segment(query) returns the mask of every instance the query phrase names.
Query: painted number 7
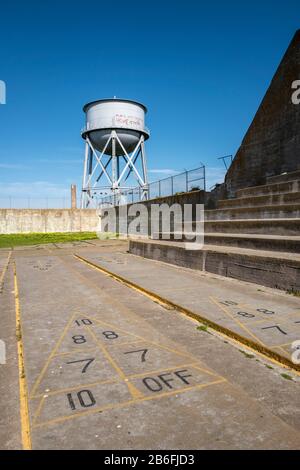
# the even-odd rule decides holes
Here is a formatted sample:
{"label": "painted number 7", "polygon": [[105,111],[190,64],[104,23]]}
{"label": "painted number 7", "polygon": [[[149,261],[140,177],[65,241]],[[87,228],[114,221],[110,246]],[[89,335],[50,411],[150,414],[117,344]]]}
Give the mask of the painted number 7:
{"label": "painted number 7", "polygon": [[146,354],[148,351],[148,349],[140,349],[142,350],[138,350],[126,352],[124,354],[138,353],[142,353],[141,356],[141,362],[145,362],[146,360]]}
{"label": "painted number 7", "polygon": [[73,361],[66,363],[69,364],[73,364],[77,363],[86,362],[86,365],[83,367],[82,372],[83,373],[85,373],[90,365],[95,359],[96,358],[92,358],[90,359],[86,359]]}

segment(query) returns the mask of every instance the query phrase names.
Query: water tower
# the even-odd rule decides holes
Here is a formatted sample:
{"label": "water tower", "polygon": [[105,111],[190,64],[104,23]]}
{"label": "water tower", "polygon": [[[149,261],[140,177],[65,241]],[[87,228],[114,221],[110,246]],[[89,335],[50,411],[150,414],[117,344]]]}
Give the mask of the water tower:
{"label": "water tower", "polygon": [[[99,199],[109,195],[115,195],[114,200],[118,205],[122,200],[122,194],[138,186],[141,193],[141,199],[147,199],[147,190],[148,184],[145,147],[144,143],[149,137],[149,132],[145,125],[145,116],[148,110],[144,105],[134,101],[114,98],[115,99],[104,99],[91,102],[85,105],[83,109],[86,115],[86,125],[82,132],[82,137],[86,141],[82,195],[82,208],[95,207]],[[128,179],[130,184],[126,186]]]}

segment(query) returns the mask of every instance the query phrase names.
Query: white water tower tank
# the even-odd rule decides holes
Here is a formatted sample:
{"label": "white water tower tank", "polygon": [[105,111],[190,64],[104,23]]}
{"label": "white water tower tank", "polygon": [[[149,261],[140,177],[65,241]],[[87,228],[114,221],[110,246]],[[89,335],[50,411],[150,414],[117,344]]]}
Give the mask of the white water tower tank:
{"label": "white water tower tank", "polygon": [[86,120],[85,126],[82,132],[82,136],[85,141],[85,150],[81,208],[100,206],[104,195],[113,196],[113,204],[123,204],[125,199],[131,197],[131,201],[138,194],[139,200],[146,200],[148,196],[148,183],[145,142],[149,137],[149,132],[145,125],[145,117],[147,110],[143,104],[132,100],[111,98],[113,99],[103,99],[87,103],[83,108]]}
{"label": "white water tower tank", "polygon": [[[142,135],[146,141],[149,137],[149,132],[145,125],[145,116],[147,109],[144,105],[138,102],[124,99],[103,99],[87,103],[82,110],[86,113],[86,125],[81,135],[85,140],[87,136],[96,150],[103,152],[104,148],[107,143],[112,130],[116,130],[119,137],[127,153],[132,152],[138,143]],[[115,156],[124,156],[124,151],[117,140],[115,147]],[[104,152],[107,156],[113,154],[112,142],[110,142]]]}

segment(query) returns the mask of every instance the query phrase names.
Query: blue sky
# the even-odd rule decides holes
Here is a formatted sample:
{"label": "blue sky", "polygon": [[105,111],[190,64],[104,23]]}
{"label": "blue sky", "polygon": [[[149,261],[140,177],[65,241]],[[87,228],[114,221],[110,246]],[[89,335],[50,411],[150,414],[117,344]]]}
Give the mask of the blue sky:
{"label": "blue sky", "polygon": [[147,124],[151,131],[151,138],[147,143],[148,164],[151,179],[155,180],[175,171],[198,167],[201,161],[207,166],[208,186],[223,179],[223,164],[216,158],[235,152],[296,29],[300,27],[298,19],[299,3],[295,0],[280,2],[269,0],[203,2],[198,0],[104,1],[29,1],[2,2],[0,9],[0,80],[5,80],[7,87],[7,105],[0,105],[0,199],[5,195],[59,197],[68,193],[71,182],[81,185],[84,145],[80,135],[84,122],[82,107],[88,101],[114,96],[142,101],[148,108]]}

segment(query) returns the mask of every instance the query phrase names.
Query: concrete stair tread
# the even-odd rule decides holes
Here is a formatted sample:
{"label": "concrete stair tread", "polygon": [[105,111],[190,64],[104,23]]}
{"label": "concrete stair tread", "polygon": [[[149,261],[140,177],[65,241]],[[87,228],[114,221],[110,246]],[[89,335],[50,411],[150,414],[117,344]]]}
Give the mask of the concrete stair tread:
{"label": "concrete stair tread", "polygon": [[[240,234],[250,234],[289,236],[296,236],[300,235],[300,217],[294,218],[295,217],[283,218],[275,217],[277,218],[260,219],[256,218],[248,219],[242,219],[238,218],[234,219],[230,219],[206,220],[204,225],[206,233],[219,233]],[[192,226],[193,231],[196,225],[195,222]]]}
{"label": "concrete stair tread", "polygon": [[[256,250],[296,253],[300,253],[300,235],[281,235],[253,233],[242,233],[222,232],[204,232],[204,241],[205,245],[226,246]],[[166,232],[157,232],[153,234],[153,240],[169,240],[177,243],[192,242],[196,242],[195,232],[191,231],[182,232],[178,231],[168,233]]]}
{"label": "concrete stair tread", "polygon": [[290,181],[294,181],[298,179],[300,179],[300,170],[295,170],[297,171],[290,172],[286,172],[279,175],[275,175],[267,178],[267,183],[284,182]]}
{"label": "concrete stair tread", "polygon": [[205,236],[211,236],[223,238],[226,237],[232,237],[244,239],[244,238],[259,239],[285,240],[287,241],[291,240],[292,241],[300,241],[300,235],[298,236],[282,236],[278,235],[258,234],[239,234],[219,233],[205,233]]}
{"label": "concrete stair tread", "polygon": [[[226,199],[220,199],[217,204],[236,203],[241,203],[242,205],[243,208],[246,202],[253,203],[255,204],[258,201],[263,201],[267,199],[273,199],[296,198],[300,196],[300,191],[295,191],[293,192],[289,191],[285,191],[285,192],[267,195],[262,195],[242,196],[234,198]],[[275,203],[269,203],[265,204],[262,204],[263,207],[270,206],[271,206]],[[216,209],[223,209],[230,208],[230,207],[219,207]],[[289,203],[285,205],[289,205],[292,203]],[[254,207],[259,207],[259,205],[258,205]]]}
{"label": "concrete stair tread", "polygon": [[300,187],[300,178],[289,181],[285,181],[279,182],[268,183],[264,185],[256,186],[252,186],[246,187],[242,189],[237,190],[236,197],[240,198],[244,197],[248,197],[251,195],[275,194],[280,194],[288,192],[292,192],[298,190]]}
{"label": "concrete stair tread", "polygon": [[[287,223],[295,222],[299,223],[300,219],[300,218],[296,217],[298,218],[275,218],[266,219],[268,218],[260,219],[256,218],[240,219],[215,219],[205,220],[204,223],[213,223],[217,224],[218,223],[222,224],[227,223],[243,223],[243,224],[248,222],[255,223],[263,223],[261,224],[270,223],[288,222]],[[199,221],[193,223],[200,223]]]}
{"label": "concrete stair tread", "polygon": [[[216,245],[204,245],[201,249],[201,251],[214,252],[216,253],[229,254],[227,253],[258,257],[263,258],[275,258],[284,262],[295,262],[300,263],[300,254],[295,253],[281,252],[262,250],[258,250],[246,248],[232,247],[228,246]],[[162,240],[142,239],[136,240],[133,241],[146,244],[150,244],[167,246],[174,247],[179,247],[185,251],[185,246],[172,241],[166,240]]]}
{"label": "concrete stair tread", "polygon": [[300,204],[298,203],[293,203],[289,204],[279,204],[273,205],[271,204],[254,206],[246,207],[232,207],[220,208],[209,210],[204,211],[209,214],[216,213],[239,212],[242,211],[249,212],[253,212],[266,210],[270,210],[270,209],[278,211],[293,210],[299,210],[300,208]]}
{"label": "concrete stair tread", "polygon": [[[272,240],[295,241],[299,241],[300,243],[300,235],[298,236],[282,236],[278,235],[258,234],[250,234],[242,233],[244,234],[224,233],[215,233],[205,232],[205,237],[213,237],[222,239],[223,238],[230,238],[251,239]],[[195,232],[183,232],[183,234],[190,235],[195,235]],[[171,232],[172,236],[174,234],[179,234],[182,232]]]}

